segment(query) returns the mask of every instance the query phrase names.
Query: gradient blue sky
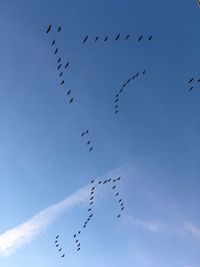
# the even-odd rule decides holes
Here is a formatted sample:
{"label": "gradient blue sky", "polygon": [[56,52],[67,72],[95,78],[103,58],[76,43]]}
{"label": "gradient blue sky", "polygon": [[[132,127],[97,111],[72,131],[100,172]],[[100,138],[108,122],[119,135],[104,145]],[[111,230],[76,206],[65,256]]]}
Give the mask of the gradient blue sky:
{"label": "gradient blue sky", "polygon": [[[7,257],[0,256],[0,266],[5,267],[79,266],[112,267],[131,266],[146,267],[200,267],[200,181],[199,177],[200,141],[200,84],[190,93],[186,82],[192,77],[200,78],[199,63],[199,38],[200,10],[195,0],[172,1],[156,0],[152,1],[130,0],[118,1],[108,0],[78,1],[0,0],[0,128],[0,238],[7,231],[21,224],[48,207],[61,201],[89,183],[92,178],[122,176],[121,187],[121,194],[126,204],[126,211],[120,220],[116,220],[116,204],[111,195],[109,190],[103,191],[97,202],[94,219],[82,237],[82,246],[79,255],[74,250],[72,236],[82,223],[87,207],[85,203],[79,203],[67,210],[33,239]],[[73,105],[68,105],[64,91],[59,84],[55,61],[50,43],[56,37],[61,57],[71,64],[65,75],[65,89],[73,90],[74,100]],[[120,112],[116,116],[113,112],[113,100],[117,90],[132,74],[146,69],[146,75],[130,84],[120,101]],[[122,34],[130,33],[134,36],[127,41],[88,43],[84,46],[81,41],[85,35],[115,36],[118,32]],[[59,257],[53,243],[56,233],[63,234],[62,240],[68,252],[64,260]],[[81,132],[88,128],[90,129],[94,150],[89,154],[80,136]],[[47,35],[45,31],[49,23],[55,27],[62,26],[62,32]],[[136,42],[136,36],[154,34],[152,42]]]}

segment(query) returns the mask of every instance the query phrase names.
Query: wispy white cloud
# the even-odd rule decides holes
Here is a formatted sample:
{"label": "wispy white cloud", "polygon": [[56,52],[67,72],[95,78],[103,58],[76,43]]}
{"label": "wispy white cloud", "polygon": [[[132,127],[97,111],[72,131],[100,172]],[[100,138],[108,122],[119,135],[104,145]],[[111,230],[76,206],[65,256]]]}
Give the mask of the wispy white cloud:
{"label": "wispy white cloud", "polygon": [[0,256],[8,256],[15,252],[15,250],[28,243],[33,239],[38,236],[41,232],[61,215],[68,209],[72,207],[85,202],[88,200],[88,196],[89,186],[86,186],[73,194],[62,201],[47,208],[41,211],[25,222],[7,231],[0,235]]}

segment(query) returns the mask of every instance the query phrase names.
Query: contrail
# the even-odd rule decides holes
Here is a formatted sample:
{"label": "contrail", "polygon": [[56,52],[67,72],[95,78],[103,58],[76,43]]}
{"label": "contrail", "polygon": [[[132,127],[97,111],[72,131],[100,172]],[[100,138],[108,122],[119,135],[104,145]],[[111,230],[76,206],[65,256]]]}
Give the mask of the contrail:
{"label": "contrail", "polygon": [[41,232],[66,211],[67,209],[72,207],[78,204],[86,202],[88,200],[89,184],[71,195],[60,202],[56,204],[52,205],[36,214],[25,222],[7,231],[0,235],[0,256],[9,256],[16,251],[15,250],[28,243],[33,239],[38,236]]}

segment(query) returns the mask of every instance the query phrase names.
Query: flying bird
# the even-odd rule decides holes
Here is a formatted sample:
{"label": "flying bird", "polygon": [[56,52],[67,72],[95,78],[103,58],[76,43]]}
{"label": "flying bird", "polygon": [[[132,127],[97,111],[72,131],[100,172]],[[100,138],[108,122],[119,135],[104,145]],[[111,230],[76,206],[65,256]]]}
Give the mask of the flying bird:
{"label": "flying bird", "polygon": [[78,234],[82,233],[80,232],[82,231],[78,231]]}
{"label": "flying bird", "polygon": [[121,202],[123,200],[121,199],[117,202]]}
{"label": "flying bird", "polygon": [[88,150],[91,151],[92,151],[93,147],[92,147]]}
{"label": "flying bird", "polygon": [[92,180],[91,183],[94,183],[94,180]]}
{"label": "flying bird", "polygon": [[66,255],[64,254],[61,256],[64,257]]}
{"label": "flying bird", "polygon": [[108,40],[108,36],[106,36],[104,40],[104,42]]}
{"label": "flying bird", "polygon": [[151,40],[153,36],[151,35],[148,39],[149,42]]}
{"label": "flying bird", "polygon": [[198,79],[197,81],[199,84],[200,80],[200,79]]}
{"label": "flying bird", "polygon": [[92,191],[96,188],[94,187],[90,190]]}
{"label": "flying bird", "polygon": [[117,187],[115,186],[114,185],[112,189],[115,189]]}
{"label": "flying bird", "polygon": [[118,102],[119,98],[116,98],[114,102],[114,103]]}
{"label": "flying bird", "polygon": [[119,194],[119,192],[117,192],[116,195],[117,197]]}
{"label": "flying bird", "polygon": [[191,83],[194,79],[195,78],[191,78],[188,82],[189,83]]}
{"label": "flying bird", "polygon": [[59,64],[58,68],[57,66],[57,70],[59,70],[61,68],[62,64]]}
{"label": "flying bird", "polygon": [[190,91],[194,88],[192,87],[194,86],[190,87],[189,91]]}
{"label": "flying bird", "polygon": [[76,234],[74,234],[74,239],[76,236]]}
{"label": "flying bird", "polygon": [[119,90],[119,92],[120,94],[123,90],[123,88]]}
{"label": "flying bird", "polygon": [[56,48],[54,52],[54,54],[57,54],[58,50],[58,48]]}
{"label": "flying bird", "polygon": [[69,63],[68,61],[64,68],[66,69],[69,65]]}
{"label": "flying bird", "polygon": [[98,184],[101,184],[102,182],[103,181],[99,181]]}
{"label": "flying bird", "polygon": [[111,181],[111,177],[109,180],[108,178],[108,182],[109,182]]}
{"label": "flying bird", "polygon": [[49,33],[51,29],[51,25],[50,24],[46,32],[47,33]]}
{"label": "flying bird", "polygon": [[89,145],[91,141],[89,141],[88,140],[87,145]]}
{"label": "flying bird", "polygon": [[116,182],[116,179],[113,179],[113,182]]}
{"label": "flying bird", "polygon": [[57,241],[56,239],[55,243],[59,242]]}
{"label": "flying bird", "polygon": [[60,245],[58,244],[55,246],[58,247]]}
{"label": "flying bird", "polygon": [[53,46],[55,44],[55,40],[54,39],[51,45]]}
{"label": "flying bird", "polygon": [[71,91],[70,89],[67,93],[68,96],[71,92]]}
{"label": "flying bird", "polygon": [[118,177],[117,180],[118,181],[122,178],[120,177]]}
{"label": "flying bird", "polygon": [[142,34],[138,39],[138,43],[139,42],[142,40],[143,36]]}
{"label": "flying bird", "polygon": [[145,74],[146,73],[145,69],[142,74]]}
{"label": "flying bird", "polygon": [[72,103],[73,101],[73,97],[71,98],[69,103]]}
{"label": "flying bird", "polygon": [[124,206],[123,208],[122,206],[121,211],[124,210]]}
{"label": "flying bird", "polygon": [[78,240],[74,241],[77,243],[78,243]]}
{"label": "flying bird", "polygon": [[94,214],[90,214],[89,217],[91,218],[93,215]]}
{"label": "flying bird", "polygon": [[116,105],[115,108],[116,110],[118,107],[118,105]]}
{"label": "flying bird", "polygon": [[90,209],[87,210],[90,211],[91,211],[91,207]]}
{"label": "flying bird", "polygon": [[61,248],[58,250],[61,251],[63,249]]}
{"label": "flying bird", "polygon": [[126,39],[127,41],[130,36],[128,33],[126,36]]}
{"label": "flying bird", "polygon": [[58,32],[62,31],[61,30],[61,26],[60,25],[57,31]]}
{"label": "flying bird", "polygon": [[115,113],[118,113],[119,110],[115,110]]}
{"label": "flying bird", "polygon": [[84,44],[87,40],[88,38],[88,35],[86,35],[83,41]]}
{"label": "flying bird", "polygon": [[89,130],[88,131],[87,129],[86,134],[88,134]]}
{"label": "flying bird", "polygon": [[94,197],[91,197],[90,200],[94,199]]}
{"label": "flying bird", "polygon": [[103,183],[103,184],[107,183],[107,181],[106,179]]}
{"label": "flying bird", "polygon": [[121,217],[121,215],[118,215],[117,218]]}
{"label": "flying bird", "polygon": [[62,80],[61,85],[65,84],[64,83],[64,80]]}
{"label": "flying bird", "polygon": [[85,134],[85,132],[84,132],[81,134],[82,138]]}
{"label": "flying bird", "polygon": [[132,75],[132,80],[135,79],[135,74],[133,77]]}
{"label": "flying bird", "polygon": [[126,83],[129,83],[131,79],[128,79]]}
{"label": "flying bird", "polygon": [[61,56],[57,61],[58,64],[61,60]]}
{"label": "flying bird", "polygon": [[135,76],[136,77],[138,77],[139,73],[138,71]]}
{"label": "flying bird", "polygon": [[59,74],[60,78],[63,74],[63,72],[62,72]]}
{"label": "flying bird", "polygon": [[80,249],[80,247],[78,247],[77,251],[81,250]]}
{"label": "flying bird", "polygon": [[121,204],[122,208],[124,204],[122,202]]}
{"label": "flying bird", "polygon": [[95,41],[96,42],[99,38],[99,36],[96,36]]}
{"label": "flying bird", "polygon": [[57,235],[56,238],[57,240],[59,237],[59,235]]}
{"label": "flying bird", "polygon": [[119,33],[115,38],[115,42],[116,41],[119,39],[120,35]]}
{"label": "flying bird", "polygon": [[91,205],[93,204],[93,200],[91,203],[90,201],[90,205]]}
{"label": "flying bird", "polygon": [[80,243],[76,246],[79,247],[80,247]]}

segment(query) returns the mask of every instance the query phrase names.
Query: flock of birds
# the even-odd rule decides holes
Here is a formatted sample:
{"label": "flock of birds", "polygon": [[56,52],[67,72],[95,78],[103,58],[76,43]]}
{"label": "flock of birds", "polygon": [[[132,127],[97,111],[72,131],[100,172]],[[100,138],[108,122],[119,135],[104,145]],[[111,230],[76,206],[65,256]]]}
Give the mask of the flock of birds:
{"label": "flock of birds", "polygon": [[[110,184],[117,200],[119,207],[119,211],[116,217],[120,218],[124,209],[125,209],[124,203],[117,189],[117,183],[120,181],[121,177],[113,179],[100,180],[95,182],[93,179],[91,182],[92,187],[91,189],[89,199],[88,216],[84,220],[84,222],[82,226],[73,236],[75,243],[77,252],[81,250],[80,236],[84,231],[87,226],[92,219],[94,214],[93,211],[93,207],[95,203],[95,199],[97,187],[102,186],[100,185]],[[63,77],[64,76],[64,72],[69,66],[69,62],[64,64],[60,55],[59,54],[59,49],[57,45],[56,39],[51,40],[51,45],[54,49],[53,54],[57,57],[56,61],[57,65],[57,70],[59,73],[60,82],[60,86],[65,86],[65,81]],[[126,82],[125,81],[119,91],[117,92],[116,97],[114,101],[114,108],[116,114],[119,110],[119,100],[122,93],[128,86],[129,82],[130,83],[141,75],[143,75],[147,72],[144,69],[141,73],[139,72],[128,78]],[[89,129],[88,129],[81,133],[81,138],[86,142],[86,146],[89,148],[89,152],[93,150],[93,146],[90,138],[89,137],[90,133]],[[60,235],[57,235],[54,242],[57,249],[60,254],[61,252],[61,257],[64,258],[67,252],[63,252],[63,247],[61,247],[61,243],[59,239]],[[111,40],[117,41],[124,38],[120,33],[112,38],[106,35],[103,39],[104,42]],[[152,41],[153,35],[148,36],[140,35],[137,40],[140,42],[143,40]],[[69,99],[69,103],[73,103],[73,97],[70,90],[66,90],[66,94]],[[86,43],[89,38],[87,34],[81,42]],[[52,30],[52,26],[49,25],[46,31],[47,34]],[[95,36],[94,41],[96,42],[100,40],[100,36]],[[130,33],[125,36],[126,41],[131,37]],[[58,34],[62,30],[60,25],[57,29]]]}
{"label": "flock of birds", "polygon": [[188,81],[189,87],[190,85],[189,91],[192,91],[194,87],[194,83],[196,80],[196,83],[200,83],[200,79],[194,80],[196,79],[192,78]]}
{"label": "flock of birds", "polygon": [[[65,80],[62,78],[64,74],[64,70],[66,70],[69,66],[69,62],[65,63],[62,62],[62,59],[60,55],[59,54],[59,49],[56,44],[56,39],[55,39],[51,42],[51,46],[56,48],[55,49],[53,52],[54,55],[58,57],[56,61],[57,67],[57,71],[59,72],[60,84],[62,87],[65,83]],[[72,103],[74,99],[72,95],[71,97],[71,90],[64,90],[66,91],[66,95],[68,99],[70,104]],[[51,31],[52,27],[50,24],[46,32],[47,33],[49,33]],[[58,34],[61,30],[61,26],[59,26],[57,30]]]}
{"label": "flock of birds", "polygon": [[[139,76],[140,74],[138,71],[137,73],[130,77],[128,79],[122,86],[115,96],[114,103],[114,112],[115,114],[118,113],[119,109],[119,98],[122,93],[127,87],[128,84]],[[142,73],[143,76],[146,72],[145,69]]]}
{"label": "flock of birds", "polygon": [[[87,226],[92,219],[94,214],[93,211],[93,207],[95,203],[95,193],[97,189],[100,185],[110,184],[117,200],[119,207],[120,212],[118,212],[117,218],[120,218],[122,213],[125,208],[122,198],[120,198],[120,194],[118,190],[117,189],[117,184],[121,179],[121,177],[119,177],[112,179],[110,178],[103,181],[104,180],[99,180],[95,185],[95,180],[92,180],[91,183],[92,186],[91,187],[89,198],[89,206],[87,210],[87,211],[89,214],[85,220],[84,218],[84,222],[82,226],[82,230],[81,227],[77,232],[73,234],[73,236],[75,243],[77,253],[79,250],[80,252],[81,246],[80,239],[79,237],[84,231]],[[54,242],[56,247],[60,253],[62,250],[61,246],[60,248],[60,243],[58,242],[59,238],[60,235],[57,235]],[[65,253],[60,257],[65,257]]]}
{"label": "flock of birds", "polygon": [[[101,41],[105,42],[109,40],[114,41],[112,40],[117,41],[119,41],[117,40],[124,38],[122,39],[127,41],[132,35],[128,34],[125,35],[125,37],[121,37],[123,36],[119,33],[113,38],[114,37],[108,37],[110,36],[106,35],[101,39],[100,38],[98,35],[91,39],[95,42],[100,41],[98,40],[103,40]],[[154,35],[151,35],[146,37],[143,35],[141,35],[137,37],[137,41],[140,42],[145,39],[145,40],[150,41],[152,40],[153,36]],[[89,36],[87,35],[86,35],[83,40],[82,42],[85,43],[89,40]]]}

